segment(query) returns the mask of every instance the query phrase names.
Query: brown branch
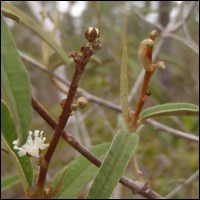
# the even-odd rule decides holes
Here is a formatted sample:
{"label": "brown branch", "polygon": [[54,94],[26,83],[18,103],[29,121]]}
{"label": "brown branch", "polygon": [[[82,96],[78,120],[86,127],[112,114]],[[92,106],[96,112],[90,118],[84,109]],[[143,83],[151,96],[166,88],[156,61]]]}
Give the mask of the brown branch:
{"label": "brown branch", "polygon": [[133,122],[132,121],[131,127],[134,131],[135,127],[136,129],[138,118],[139,120],[139,116],[141,112],[143,106],[147,99],[147,90],[149,83],[150,79],[152,75],[155,70],[154,68],[152,71],[145,71],[144,79],[142,87],[141,92],[138,103],[137,102],[136,110],[135,110]]}
{"label": "brown branch", "polygon": [[[93,154],[85,147],[76,140],[69,132],[63,131],[62,134],[63,139],[67,142],[82,155],[98,167],[100,167],[100,166],[102,162]],[[150,199],[160,199],[164,198],[162,197],[152,190],[146,187],[145,185],[135,181],[133,181],[124,176],[120,179],[120,183],[121,183],[132,190],[135,193],[141,194],[141,195]],[[57,127],[57,123],[55,119],[48,113],[36,99],[32,98],[32,106],[37,113],[53,128],[55,129]]]}
{"label": "brown branch", "polygon": [[49,164],[53,154],[55,150],[58,143],[59,139],[68,120],[72,110],[71,111],[71,106],[74,100],[75,95],[78,87],[78,84],[82,75],[84,71],[84,69],[89,59],[93,53],[93,51],[90,47],[84,46],[81,49],[83,55],[79,56],[78,55],[78,60],[75,60],[75,56],[74,60],[77,64],[76,63],[76,67],[72,80],[69,90],[68,95],[63,108],[61,115],[60,115],[58,123],[55,129],[55,132],[51,141],[48,149],[44,157],[46,162],[47,166],[46,168],[40,167],[40,171],[37,186],[38,194],[40,197],[43,192],[45,182]]}
{"label": "brown branch", "polygon": [[[151,119],[147,119],[145,122],[145,123],[149,124],[155,128],[155,129],[162,130],[169,134],[179,137],[199,143],[199,137],[194,135],[191,133],[183,132],[167,126],[163,124]],[[90,101],[106,107],[111,109],[117,112],[122,112],[121,108],[117,105],[104,99],[98,97],[87,92],[81,88],[78,88],[77,92],[81,95],[84,96]],[[54,73],[53,73],[46,69],[46,67],[42,64],[36,61],[23,53],[19,51],[20,55],[22,58],[24,60],[30,63],[40,70],[48,74],[49,74],[61,82],[69,86],[70,84],[70,82],[64,80]]]}

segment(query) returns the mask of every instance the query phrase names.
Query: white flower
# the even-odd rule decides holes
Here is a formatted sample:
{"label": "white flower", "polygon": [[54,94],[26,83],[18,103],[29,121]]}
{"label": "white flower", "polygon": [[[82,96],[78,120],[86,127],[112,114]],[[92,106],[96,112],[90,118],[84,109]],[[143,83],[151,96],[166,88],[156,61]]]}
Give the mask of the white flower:
{"label": "white flower", "polygon": [[[47,139],[44,137],[42,137],[43,131],[35,130],[33,134],[32,131],[29,131],[29,135],[27,140],[25,144],[20,147],[18,145],[18,140],[13,141],[14,147],[14,149],[20,150],[19,151],[18,153],[20,157],[21,157],[28,154],[29,156],[33,156],[34,157],[39,158],[39,156],[42,150],[46,149],[49,145],[50,144],[44,144],[44,141]],[[33,138],[34,136],[34,140]]]}

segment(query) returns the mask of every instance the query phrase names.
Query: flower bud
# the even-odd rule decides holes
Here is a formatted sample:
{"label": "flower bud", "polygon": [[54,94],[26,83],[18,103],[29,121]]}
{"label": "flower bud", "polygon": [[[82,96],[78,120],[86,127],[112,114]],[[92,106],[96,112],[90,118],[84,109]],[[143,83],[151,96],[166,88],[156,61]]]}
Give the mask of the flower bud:
{"label": "flower bud", "polygon": [[100,50],[102,48],[102,44],[100,40],[94,40],[96,41],[92,42],[92,48],[95,50]]}
{"label": "flower bud", "polygon": [[88,42],[92,42],[96,40],[100,35],[100,33],[99,29],[93,27],[89,27],[85,32],[85,38],[86,38]]}
{"label": "flower bud", "polygon": [[154,43],[153,40],[149,39],[146,39],[142,41],[139,47],[138,54],[139,60],[143,66],[146,71],[151,71],[152,59],[152,55]]}
{"label": "flower bud", "polygon": [[88,100],[84,97],[79,97],[77,100],[77,102],[78,106],[82,109],[86,107],[88,104]]}
{"label": "flower bud", "polygon": [[78,55],[73,58],[73,59],[75,63],[80,63],[82,59],[82,56]]}
{"label": "flower bud", "polygon": [[70,116],[73,116],[75,112],[73,110],[70,114]]}
{"label": "flower bud", "polygon": [[149,38],[154,41],[155,41],[156,38],[158,34],[156,30],[154,30],[149,33]]}
{"label": "flower bud", "polygon": [[166,68],[165,67],[165,63],[162,61],[158,61],[160,62],[156,63],[156,67],[162,69]]}
{"label": "flower bud", "polygon": [[78,108],[79,107],[78,104],[74,103],[71,105],[71,110],[74,111],[76,111]]}
{"label": "flower bud", "polygon": [[69,55],[69,56],[73,58],[77,56],[79,54],[75,51],[71,51]]}

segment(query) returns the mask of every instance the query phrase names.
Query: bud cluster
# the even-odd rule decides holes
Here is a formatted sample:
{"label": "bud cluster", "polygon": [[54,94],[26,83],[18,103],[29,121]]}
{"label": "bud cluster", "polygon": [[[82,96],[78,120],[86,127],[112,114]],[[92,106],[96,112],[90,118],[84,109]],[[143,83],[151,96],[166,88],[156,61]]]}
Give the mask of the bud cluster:
{"label": "bud cluster", "polygon": [[102,44],[100,40],[96,39],[100,37],[100,33],[99,29],[92,27],[90,27],[86,29],[85,33],[85,37],[86,39],[91,45],[94,50],[100,50],[102,48]]}
{"label": "bud cluster", "polygon": [[[84,97],[80,97],[72,103],[71,108],[71,115],[72,115],[75,113],[73,112],[80,108],[81,109],[82,109],[86,108],[88,104],[88,100]],[[66,98],[64,99],[60,102],[61,107],[64,108],[64,103],[65,105]]]}

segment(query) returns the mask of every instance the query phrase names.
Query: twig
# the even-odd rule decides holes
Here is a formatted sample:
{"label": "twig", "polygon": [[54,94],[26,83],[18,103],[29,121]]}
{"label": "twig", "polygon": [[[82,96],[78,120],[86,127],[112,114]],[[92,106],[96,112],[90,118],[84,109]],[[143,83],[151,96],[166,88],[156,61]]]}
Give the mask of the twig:
{"label": "twig", "polygon": [[199,143],[199,137],[192,134],[193,133],[188,133],[174,129],[164,125],[151,119],[147,119],[146,122],[147,124],[151,125],[157,130],[161,130],[166,132],[172,135],[176,136],[189,140]]}
{"label": "twig", "polygon": [[[158,23],[151,22],[146,19],[145,17],[138,9],[134,8],[135,13],[144,21],[149,23],[153,25],[159,30],[161,31],[160,38],[165,38],[165,39],[169,37],[173,38],[183,43],[188,47],[194,51],[195,53],[199,54],[199,50],[198,46],[194,45],[192,44],[194,43],[190,43],[188,39],[182,38],[181,38],[173,33],[177,31],[181,28],[191,15],[192,11],[195,7],[198,2],[194,1],[190,4],[192,5],[187,10],[186,16],[185,14],[182,21],[176,22],[176,18],[174,18],[170,21],[165,29]],[[182,6],[186,3],[184,1],[180,6],[184,7]],[[181,10],[180,8],[179,13]]]}
{"label": "twig", "polygon": [[[196,3],[197,2],[194,1],[190,2],[190,4],[189,9],[187,4],[187,11],[185,15],[184,15],[182,20],[177,22],[176,21],[176,17],[171,20],[171,21],[167,26],[165,31],[169,33],[171,33],[175,32],[182,27],[184,23],[188,20],[192,13],[192,11],[195,7]],[[184,7],[186,4],[186,3],[184,0],[181,4],[180,6],[179,4],[180,11],[178,11],[183,13],[184,11]],[[179,16],[179,13],[176,15]]]}
{"label": "twig", "polygon": [[[170,134],[176,136],[189,140],[199,143],[199,137],[194,135],[191,133],[189,133],[177,130],[173,128],[171,128],[156,121],[151,119],[146,120],[146,123],[152,125],[154,128],[165,131],[165,132]],[[80,88],[79,87],[77,91],[80,95],[84,96],[90,101],[106,107],[111,109],[117,112],[121,112],[121,110],[120,106],[110,102],[91,94]],[[45,69],[45,66],[38,62],[21,52],[19,52],[21,57],[26,61],[32,64],[39,69],[44,72],[51,75],[52,76],[61,82],[67,85],[70,85],[69,81],[66,81],[64,80],[54,73],[50,72],[49,70]]]}
{"label": "twig", "polygon": [[194,181],[199,177],[199,170],[197,171],[187,179],[183,182],[185,183],[183,183],[177,187],[172,191],[164,198],[169,199],[170,199],[182,189],[186,186],[190,184]]}
{"label": "twig", "polygon": [[[124,176],[120,179],[120,183],[121,183],[132,190],[135,193],[141,194],[141,195],[150,199],[161,199],[163,198],[152,190],[144,186],[144,184],[142,184],[139,182],[133,181]],[[75,149],[82,155],[98,167],[100,167],[101,163],[101,161],[93,154],[89,151],[72,136],[69,132],[63,131],[62,134],[63,139],[66,141]],[[57,123],[55,119],[48,113],[36,99],[32,98],[32,106],[37,113],[53,128],[55,129],[57,127]]]}
{"label": "twig", "polygon": [[152,71],[145,71],[144,79],[142,87],[141,92],[138,103],[137,104],[136,109],[134,114],[134,118],[131,126],[133,130],[136,128],[137,122],[139,118],[139,116],[141,112],[143,106],[147,99],[147,90],[151,76],[153,75],[155,69]]}
{"label": "twig", "polygon": [[[80,88],[78,88],[77,91],[80,95],[85,97],[90,101],[98,104],[109,108],[114,110],[118,112],[121,112],[121,108],[113,103],[105,100],[89,93],[84,90]],[[68,86],[70,86],[70,82],[68,80],[64,80],[54,73],[46,69],[45,65],[42,64],[36,61],[30,57],[26,55],[20,51],[18,51],[22,59],[30,63],[40,70],[50,75],[58,80]]]}
{"label": "twig", "polygon": [[84,46],[82,47],[81,48],[82,56],[78,56],[79,60],[77,61],[76,59],[76,67],[72,80],[69,90],[67,98],[63,107],[63,109],[61,115],[60,115],[58,123],[55,129],[55,132],[51,141],[48,149],[44,157],[46,162],[47,166],[46,168],[40,167],[40,171],[37,186],[37,190],[40,197],[43,192],[44,186],[48,169],[49,164],[53,154],[55,150],[58,143],[59,139],[62,134],[62,132],[68,120],[72,110],[71,111],[71,106],[73,102],[78,86],[81,77],[84,71],[86,65],[89,59],[93,53],[93,51],[90,47]]}
{"label": "twig", "polygon": [[146,17],[140,12],[138,8],[134,7],[136,8],[133,7],[134,12],[144,21],[149,23],[156,27],[158,30],[163,30],[163,28],[161,24],[152,22],[146,19]]}
{"label": "twig", "polygon": [[189,39],[183,38],[181,37],[171,33],[169,33],[168,36],[175,39],[180,42],[184,44],[192,50],[197,54],[199,55],[199,47],[196,45],[191,44],[188,40]]}
{"label": "twig", "polygon": [[81,117],[81,112],[79,111],[74,114],[74,115],[76,119],[75,118],[76,123],[76,127],[78,125],[79,130],[79,134],[81,137],[81,141],[84,141],[82,142],[85,146],[90,147],[91,145],[90,137],[88,135],[88,131],[87,131],[83,117]]}

